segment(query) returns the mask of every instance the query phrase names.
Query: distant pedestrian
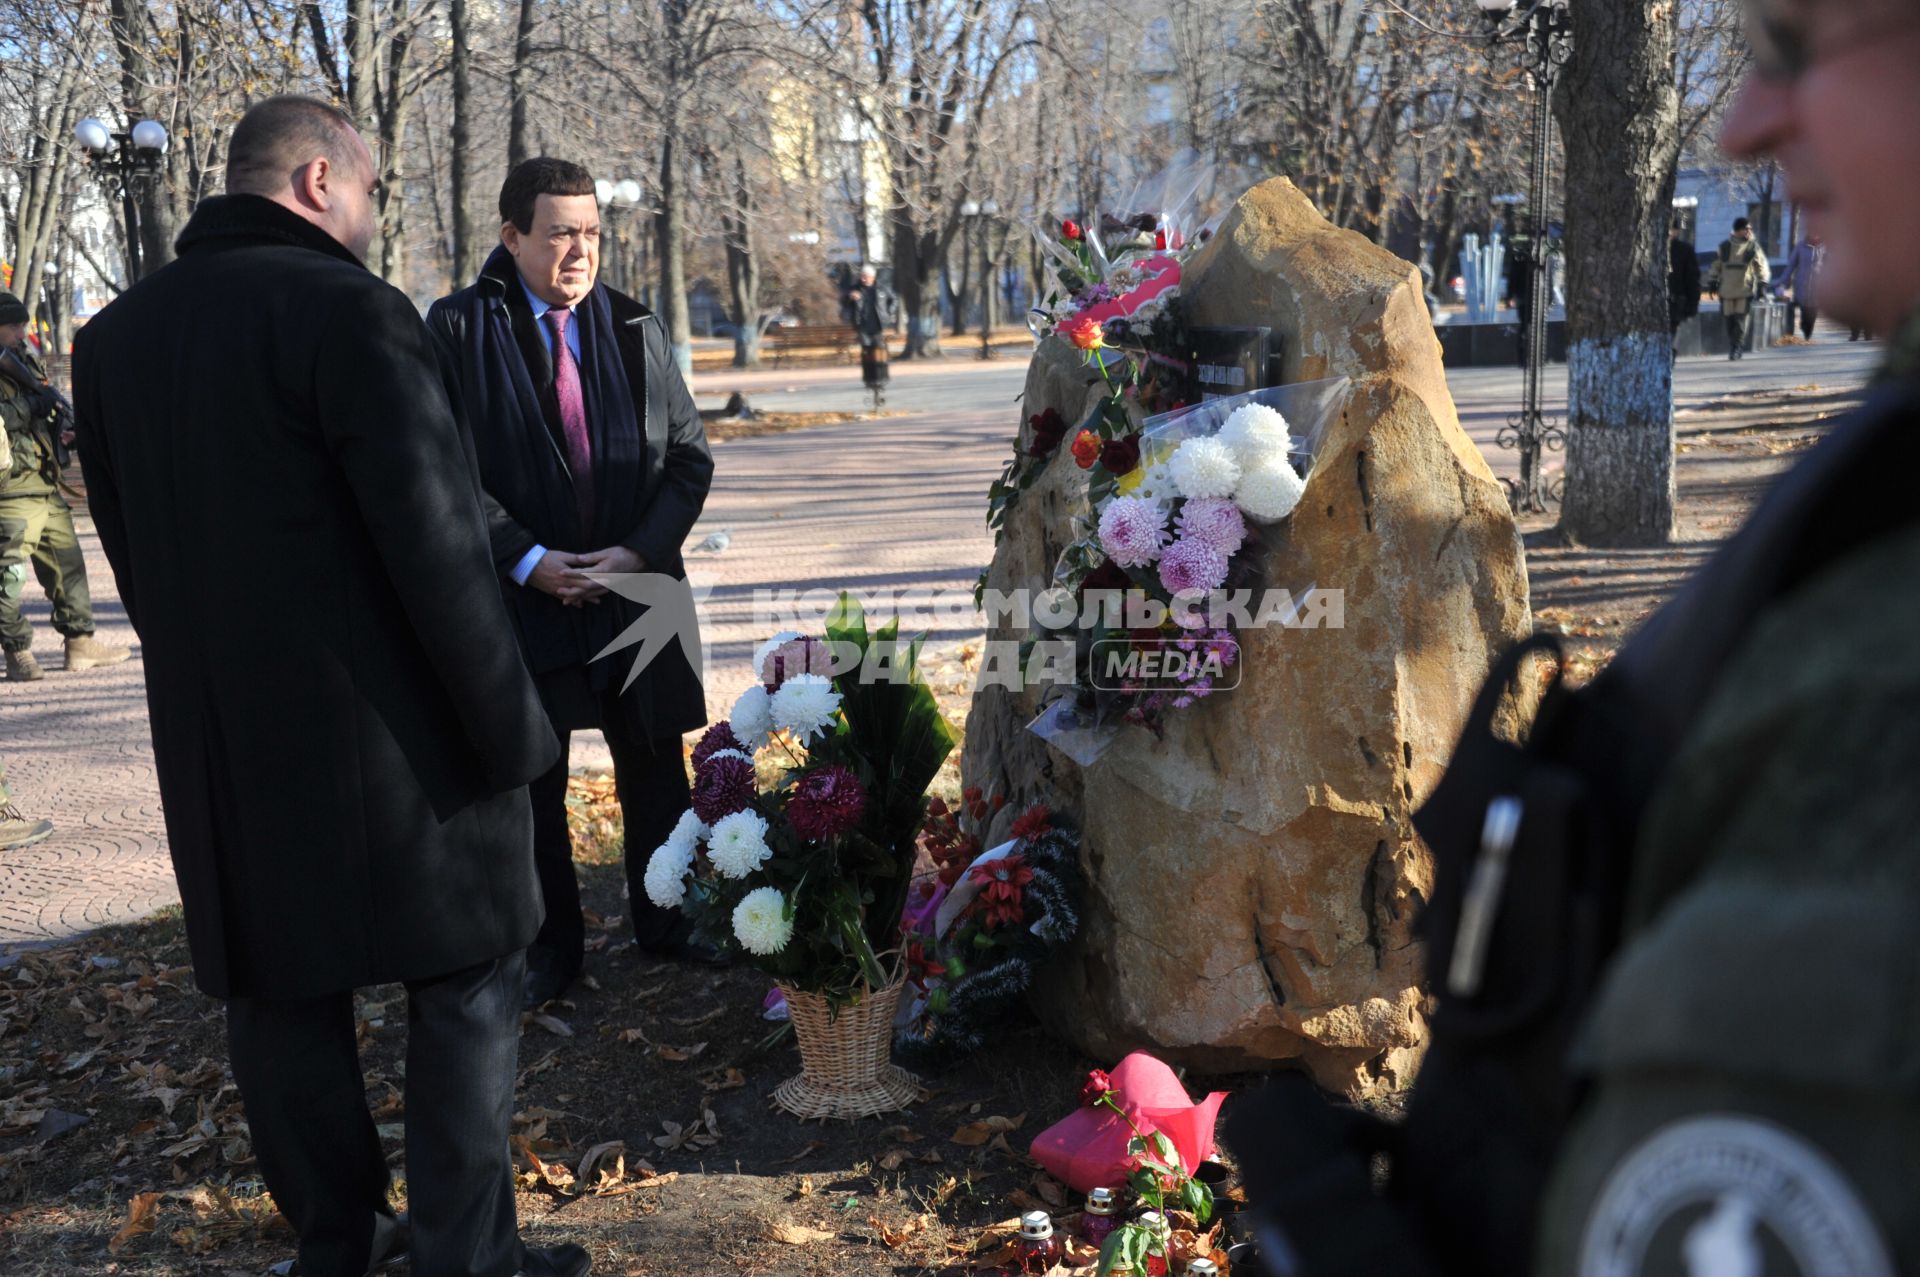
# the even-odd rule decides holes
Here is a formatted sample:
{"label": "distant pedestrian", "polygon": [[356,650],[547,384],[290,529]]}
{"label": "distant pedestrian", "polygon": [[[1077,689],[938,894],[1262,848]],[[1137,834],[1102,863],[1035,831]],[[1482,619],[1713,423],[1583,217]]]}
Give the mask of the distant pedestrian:
{"label": "distant pedestrian", "polygon": [[842,311],[847,323],[855,330],[861,349],[863,383],[872,394],[876,408],[883,404],[885,388],[889,380],[887,336],[898,319],[898,298],[891,290],[879,284],[875,267],[867,264],[861,268],[859,284],[847,292],[842,302]]}
{"label": "distant pedestrian", "polygon": [[1684,222],[1676,220],[1670,226],[1668,287],[1670,328],[1674,335],[1685,320],[1698,314],[1701,288],[1701,276],[1698,257],[1691,239],[1686,235]]}
{"label": "distant pedestrian", "polygon": [[6,677],[12,681],[35,681],[45,676],[32,651],[32,629],[22,611],[29,566],[52,603],[52,626],[64,637],[65,669],[77,672],[126,661],[131,651],[97,640],[85,562],[71,510],[61,490],[66,450],[73,440],[72,421],[64,417],[61,399],[46,383],[46,372],[26,339],[28,311],[12,293],[0,292],[0,345],[12,353],[24,379],[39,379],[37,387],[0,374],[0,432],[5,435],[8,463],[0,469],[0,647],[5,649]]}
{"label": "distant pedestrian", "polygon": [[1776,291],[1783,296],[1791,289],[1793,300],[1799,311],[1799,325],[1802,336],[1811,341],[1817,317],[1817,283],[1825,265],[1826,248],[1819,233],[1809,233],[1802,243],[1795,247]]}
{"label": "distant pedestrian", "polygon": [[1738,360],[1744,357],[1749,339],[1749,322],[1752,299],[1763,294],[1771,275],[1768,259],[1755,239],[1748,218],[1734,220],[1731,237],[1719,245],[1707,282],[1707,289],[1719,297],[1729,343],[1729,360]]}

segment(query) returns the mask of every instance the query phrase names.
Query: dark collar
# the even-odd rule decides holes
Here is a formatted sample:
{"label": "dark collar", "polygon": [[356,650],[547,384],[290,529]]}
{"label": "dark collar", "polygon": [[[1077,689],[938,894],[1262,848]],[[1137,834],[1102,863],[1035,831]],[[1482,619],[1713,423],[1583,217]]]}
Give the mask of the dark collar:
{"label": "dark collar", "polygon": [[508,296],[509,286],[516,283],[517,267],[504,245],[497,245],[489,255],[482,268],[476,283],[482,294],[496,300]]}
{"label": "dark collar", "polygon": [[308,249],[330,255],[364,269],[364,264],[323,230],[271,200],[251,193],[212,197],[201,202],[175,242],[176,251],[183,256],[197,250],[212,250],[243,245],[277,244]]}

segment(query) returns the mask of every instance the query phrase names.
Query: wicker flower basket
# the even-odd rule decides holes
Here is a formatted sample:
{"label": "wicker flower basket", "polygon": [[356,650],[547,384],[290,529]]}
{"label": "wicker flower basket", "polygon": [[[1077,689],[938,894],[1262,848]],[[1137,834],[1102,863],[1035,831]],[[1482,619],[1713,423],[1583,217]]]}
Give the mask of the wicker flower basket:
{"label": "wicker flower basket", "polygon": [[825,996],[782,987],[801,1054],[802,1073],[778,1086],[773,1097],[778,1106],[803,1119],[851,1119],[899,1111],[920,1097],[919,1078],[889,1062],[894,1020],[904,983],[904,975],[884,989],[868,993],[833,1013]]}

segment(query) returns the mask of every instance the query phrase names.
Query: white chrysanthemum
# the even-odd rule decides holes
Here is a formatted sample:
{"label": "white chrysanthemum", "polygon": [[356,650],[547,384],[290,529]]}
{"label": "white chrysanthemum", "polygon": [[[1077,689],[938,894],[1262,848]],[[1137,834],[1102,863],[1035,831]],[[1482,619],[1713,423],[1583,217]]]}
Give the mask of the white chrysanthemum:
{"label": "white chrysanthemum", "polygon": [[1141,480],[1128,491],[1127,495],[1164,504],[1179,498],[1180,494],[1165,461],[1145,467],[1141,472]]}
{"label": "white chrysanthemum", "polygon": [[1247,471],[1234,494],[1235,501],[1248,518],[1261,522],[1274,522],[1289,515],[1298,503],[1304,491],[1304,482],[1291,465],[1282,460],[1265,462]]}
{"label": "white chrysanthemum", "polygon": [[742,693],[734,705],[729,718],[729,725],[735,736],[748,750],[756,750],[766,745],[773,725],[770,695],[762,685],[754,684]]}
{"label": "white chrysanthemum", "polygon": [[1253,468],[1269,460],[1284,460],[1294,445],[1286,419],[1280,412],[1266,405],[1250,402],[1235,409],[1216,437],[1232,449],[1244,470]]}
{"label": "white chrysanthemum", "polygon": [[1183,497],[1200,499],[1232,496],[1241,476],[1241,467],[1232,449],[1212,436],[1183,440],[1169,462],[1169,474]]}
{"label": "white chrysanthemum", "polygon": [[783,645],[805,636],[796,631],[782,631],[765,640],[756,648],[753,658],[752,667],[756,678],[763,683],[770,681],[766,667],[768,658]]}
{"label": "white chrysanthemum", "polygon": [[725,816],[714,824],[708,844],[708,853],[716,870],[724,877],[738,880],[759,869],[772,854],[766,839],[769,823],[755,811],[748,809]]}
{"label": "white chrysanthemum", "polygon": [[793,929],[786,899],[778,889],[768,886],[748,892],[734,909],[733,926],[738,941],[747,952],[760,956],[770,956],[780,953],[789,942]]}
{"label": "white chrysanthemum", "polygon": [[833,690],[831,680],[823,676],[809,673],[796,675],[788,679],[771,698],[771,714],[774,725],[790,733],[803,743],[832,729],[842,696]]}
{"label": "white chrysanthemum", "polygon": [[690,807],[680,817],[669,837],[669,842],[682,841],[690,845],[705,840],[711,832],[709,827],[703,823],[695,812]]}
{"label": "white chrysanthemum", "polygon": [[679,908],[684,900],[687,876],[694,862],[694,843],[679,836],[675,835],[651,854],[644,876],[644,889],[650,900],[661,908]]}

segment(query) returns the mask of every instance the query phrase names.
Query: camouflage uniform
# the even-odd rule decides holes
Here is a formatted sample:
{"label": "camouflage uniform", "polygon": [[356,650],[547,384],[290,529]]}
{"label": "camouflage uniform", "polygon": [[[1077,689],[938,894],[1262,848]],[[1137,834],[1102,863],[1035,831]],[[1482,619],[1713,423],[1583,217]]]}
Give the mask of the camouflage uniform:
{"label": "camouflage uniform", "polygon": [[[31,628],[21,610],[29,563],[52,604],[53,628],[70,639],[93,634],[95,627],[84,560],[70,508],[58,486],[59,471],[54,458],[54,422],[49,415],[34,416],[25,395],[12,381],[0,376],[0,419],[9,437],[12,465],[0,482],[0,648],[12,653],[31,649]],[[45,374],[31,350],[23,347],[15,352],[38,374]]]}

